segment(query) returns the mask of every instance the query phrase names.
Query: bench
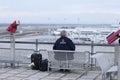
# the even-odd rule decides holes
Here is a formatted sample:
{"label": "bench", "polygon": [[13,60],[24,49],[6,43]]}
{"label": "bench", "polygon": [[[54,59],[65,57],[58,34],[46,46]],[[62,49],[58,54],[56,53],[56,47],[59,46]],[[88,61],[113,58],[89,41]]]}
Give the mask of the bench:
{"label": "bench", "polygon": [[49,50],[47,51],[48,53],[48,69],[54,69],[52,68],[61,69],[77,69],[84,70],[86,73],[88,70],[88,69],[90,62],[90,53],[86,51],[86,52],[73,51],[59,50]]}
{"label": "bench", "polygon": [[100,65],[102,76],[102,80],[111,79],[110,73],[109,75],[106,74],[109,73],[117,72],[117,67],[118,66],[114,65],[114,54],[110,53],[98,53],[91,56],[91,58],[93,58],[97,60],[99,67]]}

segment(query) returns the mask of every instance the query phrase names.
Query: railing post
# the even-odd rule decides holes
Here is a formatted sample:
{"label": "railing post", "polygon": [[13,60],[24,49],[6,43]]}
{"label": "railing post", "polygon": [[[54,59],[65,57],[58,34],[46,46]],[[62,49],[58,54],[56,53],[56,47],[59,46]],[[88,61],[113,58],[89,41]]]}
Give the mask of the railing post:
{"label": "railing post", "polygon": [[[118,58],[115,60],[117,60],[118,70],[117,76],[117,80],[120,80],[120,45],[117,45],[119,46],[115,46],[117,47],[116,50],[117,50],[115,54],[116,54],[115,58]],[[117,56],[118,57],[116,57],[116,56]]]}
{"label": "railing post", "polygon": [[119,45],[115,45],[115,56],[113,57],[115,57],[114,61],[115,65],[118,65],[118,61],[119,49]]}
{"label": "railing post", "polygon": [[36,49],[34,50],[38,51],[38,39],[36,39]]}
{"label": "railing post", "polygon": [[11,47],[11,60],[12,58],[11,67],[14,68],[15,66],[15,36],[12,32],[10,35]]}
{"label": "railing post", "polygon": [[[94,45],[93,47],[94,41],[92,41],[91,44],[91,55],[95,54],[94,53]],[[91,57],[91,69],[92,71],[93,63],[93,59]]]}

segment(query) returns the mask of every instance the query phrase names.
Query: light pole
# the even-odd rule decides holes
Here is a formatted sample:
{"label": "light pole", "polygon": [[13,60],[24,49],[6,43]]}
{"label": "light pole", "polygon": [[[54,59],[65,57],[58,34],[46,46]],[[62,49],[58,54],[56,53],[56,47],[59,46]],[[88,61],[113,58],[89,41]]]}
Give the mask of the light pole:
{"label": "light pole", "polygon": [[64,18],[64,26],[66,26],[66,20],[68,19]]}
{"label": "light pole", "polygon": [[78,24],[79,25],[80,18],[79,17],[77,18]]}

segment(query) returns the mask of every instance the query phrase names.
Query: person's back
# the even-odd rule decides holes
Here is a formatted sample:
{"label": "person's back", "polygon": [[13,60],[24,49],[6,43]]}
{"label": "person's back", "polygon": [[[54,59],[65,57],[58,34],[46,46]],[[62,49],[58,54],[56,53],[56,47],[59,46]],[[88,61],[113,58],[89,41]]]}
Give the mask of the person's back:
{"label": "person's back", "polygon": [[71,39],[67,38],[67,33],[64,29],[61,33],[61,37],[56,41],[53,47],[53,50],[73,50],[74,51],[75,50],[75,46]]}
{"label": "person's back", "polygon": [[[53,50],[70,50],[74,51],[75,50],[75,46],[71,39],[67,38],[67,34],[66,31],[63,30],[61,33],[61,37],[56,41],[53,47]],[[64,60],[65,54],[63,53],[64,54],[60,53],[61,54],[58,53],[56,54],[55,55],[55,59],[60,60],[62,56],[63,61]],[[73,54],[74,53],[69,53],[71,54],[67,54],[67,58],[70,60],[74,59]]]}

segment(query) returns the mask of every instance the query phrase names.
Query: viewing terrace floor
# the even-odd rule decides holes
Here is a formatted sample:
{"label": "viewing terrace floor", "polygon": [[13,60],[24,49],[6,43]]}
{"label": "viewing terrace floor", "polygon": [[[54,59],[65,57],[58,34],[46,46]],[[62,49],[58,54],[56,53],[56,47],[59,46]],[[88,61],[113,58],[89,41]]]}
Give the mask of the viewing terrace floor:
{"label": "viewing terrace floor", "polygon": [[90,70],[87,74],[87,75],[82,72],[78,70],[74,71],[74,70],[70,72],[59,72],[58,70],[48,71],[43,72],[38,70],[33,70],[27,67],[22,67],[12,68],[8,67],[6,68],[0,68],[0,80],[102,80],[102,78],[100,74],[100,71],[96,70]]}

